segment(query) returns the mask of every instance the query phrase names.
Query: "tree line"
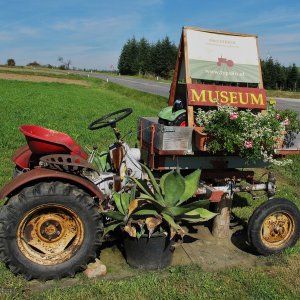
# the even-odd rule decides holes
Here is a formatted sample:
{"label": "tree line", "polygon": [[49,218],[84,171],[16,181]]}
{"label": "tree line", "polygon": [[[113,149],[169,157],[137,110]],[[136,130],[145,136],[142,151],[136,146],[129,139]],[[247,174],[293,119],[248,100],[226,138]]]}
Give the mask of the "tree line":
{"label": "tree line", "polygon": [[[155,43],[151,43],[144,38],[137,40],[134,36],[126,42],[123,47],[119,58],[118,67],[120,74],[125,75],[153,75],[168,79],[172,78],[175,66],[178,48],[174,43],[170,41],[169,37],[165,37],[163,40],[159,40]],[[289,90],[293,91],[300,90],[300,73],[295,63],[287,67],[270,57],[264,60],[261,60],[261,64],[264,87],[268,89]]]}
{"label": "tree line", "polygon": [[178,50],[176,45],[166,36],[163,40],[159,40],[155,43],[151,43],[144,38],[138,40],[134,37],[128,40],[122,48],[118,63],[118,69],[120,74],[127,75],[152,75],[159,76],[163,78],[171,78],[175,67],[176,59]]}
{"label": "tree line", "polygon": [[288,90],[295,91],[300,90],[300,73],[295,63],[290,66],[286,67],[281,64],[277,61],[270,57],[265,60],[261,60],[262,73],[263,77],[264,89],[271,89]]}

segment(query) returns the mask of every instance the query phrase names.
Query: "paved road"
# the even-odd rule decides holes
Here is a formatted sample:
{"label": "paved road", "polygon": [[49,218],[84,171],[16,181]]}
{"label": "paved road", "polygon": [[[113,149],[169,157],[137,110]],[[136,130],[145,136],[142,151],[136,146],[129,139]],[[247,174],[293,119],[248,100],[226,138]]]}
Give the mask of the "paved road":
{"label": "paved road", "polygon": [[[110,81],[116,83],[145,92],[154,94],[166,97],[170,96],[169,95],[170,84],[141,79],[131,78],[120,76],[109,76],[101,74],[93,73],[81,73],[77,73],[84,76],[88,76]],[[275,98],[277,102],[277,107],[283,109],[289,109],[297,111],[300,116],[300,100],[298,99]]]}

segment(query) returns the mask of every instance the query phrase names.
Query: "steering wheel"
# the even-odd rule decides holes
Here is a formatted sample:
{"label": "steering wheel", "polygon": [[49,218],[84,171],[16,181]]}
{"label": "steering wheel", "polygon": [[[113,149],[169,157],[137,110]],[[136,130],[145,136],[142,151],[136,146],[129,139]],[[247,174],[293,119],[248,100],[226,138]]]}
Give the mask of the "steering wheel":
{"label": "steering wheel", "polygon": [[[126,109],[119,110],[106,115],[98,119],[91,123],[88,127],[88,129],[93,130],[95,130],[109,126],[113,126],[112,127],[119,121],[125,118],[131,114],[133,110],[130,108],[124,108]],[[115,118],[110,118],[113,117],[116,116]]]}

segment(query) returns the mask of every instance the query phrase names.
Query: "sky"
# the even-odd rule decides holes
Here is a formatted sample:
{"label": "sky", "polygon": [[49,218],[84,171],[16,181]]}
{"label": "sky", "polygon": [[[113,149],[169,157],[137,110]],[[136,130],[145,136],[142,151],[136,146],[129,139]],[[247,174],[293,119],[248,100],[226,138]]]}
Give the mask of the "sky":
{"label": "sky", "polygon": [[116,68],[121,49],[128,39],[134,36],[138,39],[144,37],[150,42],[154,42],[167,36],[178,46],[182,27],[186,26],[252,34],[257,34],[259,38],[260,57],[264,59],[270,56],[287,66],[293,63],[300,67],[300,0],[237,0],[216,0],[212,1],[194,0],[125,0],[11,0],[0,0],[0,64],[5,64],[8,58],[13,58],[17,65],[25,65],[31,62],[36,61],[41,64],[59,65],[58,57],[63,57],[65,61],[71,60],[71,67],[106,70]]}

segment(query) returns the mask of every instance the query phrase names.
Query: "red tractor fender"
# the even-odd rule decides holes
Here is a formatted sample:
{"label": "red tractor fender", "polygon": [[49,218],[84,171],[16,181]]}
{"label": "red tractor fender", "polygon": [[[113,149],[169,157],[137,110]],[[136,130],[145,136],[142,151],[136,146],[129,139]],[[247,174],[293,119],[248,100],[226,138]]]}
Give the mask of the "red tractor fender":
{"label": "red tractor fender", "polygon": [[81,177],[67,173],[57,171],[43,168],[37,168],[32,170],[18,176],[13,179],[4,186],[0,191],[0,199],[4,199],[6,197],[10,197],[15,194],[23,188],[29,183],[40,182],[44,180],[44,179],[49,180],[58,180],[70,183],[75,185],[81,188],[93,197],[99,198],[100,203],[103,201],[104,197],[103,193],[99,190],[97,186],[90,181]]}

